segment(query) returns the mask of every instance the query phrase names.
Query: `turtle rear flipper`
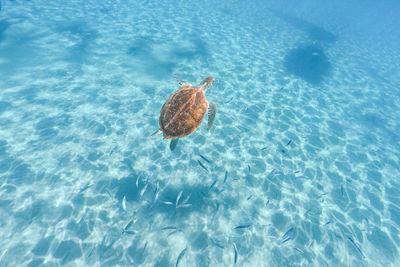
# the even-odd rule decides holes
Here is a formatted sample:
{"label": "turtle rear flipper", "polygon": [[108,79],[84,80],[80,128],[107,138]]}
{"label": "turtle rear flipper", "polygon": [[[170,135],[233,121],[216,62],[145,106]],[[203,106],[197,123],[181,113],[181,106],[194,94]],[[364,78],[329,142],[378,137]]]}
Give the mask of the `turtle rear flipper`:
{"label": "turtle rear flipper", "polygon": [[210,102],[209,104],[208,111],[208,122],[207,129],[208,131],[211,127],[215,119],[217,109],[216,108],[216,104],[214,102]]}
{"label": "turtle rear flipper", "polygon": [[178,138],[176,139],[172,139],[170,143],[170,147],[169,145],[171,151],[173,151],[176,147],[179,140]]}
{"label": "turtle rear flipper", "polygon": [[181,87],[192,87],[192,84],[188,83],[189,82],[184,82],[176,78],[175,78],[178,83]]}
{"label": "turtle rear flipper", "polygon": [[162,133],[161,129],[159,129],[152,134],[149,136],[151,137]]}

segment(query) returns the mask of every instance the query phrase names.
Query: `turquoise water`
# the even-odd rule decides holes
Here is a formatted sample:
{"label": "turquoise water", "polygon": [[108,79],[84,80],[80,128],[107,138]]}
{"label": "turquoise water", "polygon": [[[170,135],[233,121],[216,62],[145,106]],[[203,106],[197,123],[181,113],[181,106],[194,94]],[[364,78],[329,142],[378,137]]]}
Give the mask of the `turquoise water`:
{"label": "turquoise water", "polygon": [[[399,4],[395,1],[278,1],[21,1],[2,1],[0,5],[0,266],[234,266],[397,266],[400,261],[400,95]],[[216,103],[218,112],[213,127],[208,132],[205,122],[192,134],[180,140],[174,152],[161,136],[149,137],[158,127],[158,115],[163,104],[179,87],[174,77],[197,85],[209,75],[216,79],[206,95],[208,100]]]}

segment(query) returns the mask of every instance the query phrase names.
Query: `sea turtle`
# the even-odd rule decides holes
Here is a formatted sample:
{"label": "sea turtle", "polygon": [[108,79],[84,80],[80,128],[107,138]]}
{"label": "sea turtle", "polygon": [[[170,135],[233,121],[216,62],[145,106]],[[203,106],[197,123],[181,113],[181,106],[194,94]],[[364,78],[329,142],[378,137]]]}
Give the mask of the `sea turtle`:
{"label": "sea turtle", "polygon": [[162,107],[159,118],[159,130],[152,135],[154,135],[162,133],[165,139],[171,139],[170,148],[172,151],[177,145],[179,138],[186,136],[193,132],[201,123],[207,110],[208,110],[208,122],[207,129],[210,129],[214,121],[216,113],[216,104],[212,102],[208,102],[204,94],[214,81],[214,77],[206,77],[197,87],[193,87],[190,83],[179,81],[181,80],[176,79],[181,88],[168,99]]}

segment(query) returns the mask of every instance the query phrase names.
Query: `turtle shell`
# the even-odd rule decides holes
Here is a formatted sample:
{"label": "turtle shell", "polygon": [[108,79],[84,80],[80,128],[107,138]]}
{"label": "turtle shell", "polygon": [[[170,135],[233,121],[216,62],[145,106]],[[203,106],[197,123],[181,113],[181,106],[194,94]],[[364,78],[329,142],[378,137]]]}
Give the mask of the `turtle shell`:
{"label": "turtle shell", "polygon": [[193,132],[201,123],[208,108],[208,104],[204,92],[196,87],[184,87],[180,89],[169,98],[163,106],[160,112],[159,125],[165,139],[174,139],[186,136]]}

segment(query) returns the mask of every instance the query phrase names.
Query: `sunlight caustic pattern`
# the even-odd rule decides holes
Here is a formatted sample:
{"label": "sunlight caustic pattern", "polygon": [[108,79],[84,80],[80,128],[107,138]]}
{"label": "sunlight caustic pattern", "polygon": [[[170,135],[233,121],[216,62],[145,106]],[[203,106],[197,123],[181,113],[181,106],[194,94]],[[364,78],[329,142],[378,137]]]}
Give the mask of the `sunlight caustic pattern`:
{"label": "sunlight caustic pattern", "polygon": [[[390,42],[386,45],[353,35],[352,29],[361,29],[359,24],[325,22],[313,11],[289,5],[255,2],[184,1],[91,1],[0,1],[0,266],[233,266],[394,266],[399,260],[400,231],[399,130],[399,53]],[[215,82],[207,92],[207,99],[217,103],[218,111],[213,127],[208,133],[204,122],[194,133],[182,139],[174,152],[169,150],[168,143],[159,136],[148,138],[158,127],[158,115],[163,104],[179,87],[174,78],[197,84],[206,76],[215,77]],[[313,3],[317,10],[322,4],[306,0],[305,7]]]}

